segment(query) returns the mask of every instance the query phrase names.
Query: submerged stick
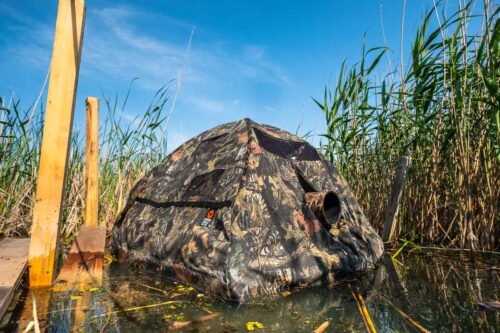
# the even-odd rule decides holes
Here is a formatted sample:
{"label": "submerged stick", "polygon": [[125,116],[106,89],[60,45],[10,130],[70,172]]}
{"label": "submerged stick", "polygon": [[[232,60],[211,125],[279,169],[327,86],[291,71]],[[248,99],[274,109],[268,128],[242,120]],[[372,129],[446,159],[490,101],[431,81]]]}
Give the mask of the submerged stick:
{"label": "submerged stick", "polygon": [[169,292],[158,288],[153,287],[143,284],[137,283],[137,285],[143,287],[153,290],[157,291],[163,294],[168,296],[169,294]]}
{"label": "submerged stick", "polygon": [[329,326],[329,321],[326,321],[323,323],[317,328],[312,332],[314,333],[323,333]]}
{"label": "submerged stick", "polygon": [[93,316],[90,318],[94,318],[107,316],[118,313],[135,311],[143,309],[156,307],[173,304],[176,303],[181,303],[184,301],[166,301],[166,302],[151,304],[142,306],[138,306],[130,308],[125,308],[127,309],[113,311],[98,315]]}
{"label": "submerged stick", "polygon": [[378,294],[384,301],[395,309],[406,321],[412,325],[418,330],[423,333],[429,333],[431,332],[422,326],[416,321],[398,307],[391,302],[386,298],[379,294]]}
{"label": "submerged stick", "polygon": [[221,316],[223,314],[219,312],[217,312],[204,316],[203,316],[195,320],[189,321],[181,321],[183,322],[178,321],[174,321],[170,327],[169,328],[170,330],[174,330],[181,329],[194,324],[200,323],[214,319]]}
{"label": "submerged stick", "polygon": [[369,333],[377,333],[377,332],[370,315],[362,297],[360,293],[358,292],[356,297],[350,285],[349,283],[349,287],[352,295],[355,300],[363,320],[366,328]]}
{"label": "submerged stick", "polygon": [[370,333],[375,333],[377,332],[370,315],[362,297],[360,293],[358,291],[358,297],[361,308],[366,319],[366,320],[369,330]]}
{"label": "submerged stick", "polygon": [[365,317],[360,303],[358,299],[354,293],[349,283],[349,287],[352,295],[356,303],[357,307],[362,319],[366,329],[369,332],[371,332],[369,328],[369,326]]}
{"label": "submerged stick", "polygon": [[34,294],[32,294],[33,309],[34,327],[35,333],[40,333],[39,321],[38,319],[37,308],[36,299]]}

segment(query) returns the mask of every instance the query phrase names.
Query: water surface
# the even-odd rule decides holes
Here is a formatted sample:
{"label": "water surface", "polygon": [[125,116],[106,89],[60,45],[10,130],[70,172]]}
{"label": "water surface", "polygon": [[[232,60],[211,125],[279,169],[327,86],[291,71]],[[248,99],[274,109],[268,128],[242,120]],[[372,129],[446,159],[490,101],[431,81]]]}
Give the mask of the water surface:
{"label": "water surface", "polygon": [[[64,292],[41,290],[20,293],[7,316],[0,325],[0,332],[22,331],[33,318],[32,300],[35,295],[40,326],[50,332],[134,332],[167,331],[175,325],[187,325],[175,332],[248,332],[247,322],[259,322],[264,328],[254,327],[254,332],[310,332],[326,321],[331,325],[325,332],[367,332],[351,292],[362,295],[375,326],[379,332],[419,332],[398,313],[396,308],[408,315],[425,328],[433,332],[500,332],[500,312],[483,309],[477,302],[500,300],[500,256],[459,256],[449,252],[436,251],[405,254],[397,256],[398,262],[385,257],[375,270],[362,276],[346,278],[331,286],[315,286],[293,294],[285,294],[274,300],[263,300],[254,304],[240,304],[220,300],[188,286],[168,279],[153,272],[115,263],[108,266],[103,286]],[[199,323],[186,324],[212,314],[219,317]]]}

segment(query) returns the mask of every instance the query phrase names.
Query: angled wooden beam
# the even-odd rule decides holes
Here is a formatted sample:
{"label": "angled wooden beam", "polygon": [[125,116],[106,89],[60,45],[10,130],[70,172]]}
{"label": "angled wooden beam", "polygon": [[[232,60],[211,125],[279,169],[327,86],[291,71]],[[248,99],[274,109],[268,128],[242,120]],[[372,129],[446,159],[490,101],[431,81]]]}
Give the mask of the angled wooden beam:
{"label": "angled wooden beam", "polygon": [[62,212],[62,205],[72,125],[82,47],[85,11],[85,5],[83,0],[59,0],[54,43],[51,65],[47,104],[43,135],[36,198],[34,207],[29,256],[30,287],[49,286],[53,280]]}
{"label": "angled wooden beam", "polygon": [[97,226],[98,222],[98,168],[99,160],[98,143],[99,121],[99,116],[98,99],[95,97],[87,97],[86,102],[86,153],[85,157],[86,161],[85,177],[86,189],[85,224],[88,226]]}

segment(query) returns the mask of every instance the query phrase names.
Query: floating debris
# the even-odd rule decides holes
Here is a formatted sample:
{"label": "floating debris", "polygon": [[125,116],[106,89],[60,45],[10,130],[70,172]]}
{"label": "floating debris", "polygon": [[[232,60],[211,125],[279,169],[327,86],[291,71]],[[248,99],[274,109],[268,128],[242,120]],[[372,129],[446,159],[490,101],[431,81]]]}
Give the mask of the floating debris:
{"label": "floating debris", "polygon": [[361,295],[358,291],[357,295],[355,295],[350,285],[349,286],[352,295],[356,302],[357,306],[362,318],[368,333],[375,333],[377,332],[367,308]]}
{"label": "floating debris", "polygon": [[176,303],[180,303],[183,301],[166,301],[166,302],[151,304],[142,306],[138,306],[109,312],[102,314],[93,316],[90,318],[94,318],[107,316],[118,313],[135,311],[150,308],[168,305]]}
{"label": "floating debris", "polygon": [[246,327],[248,331],[254,331],[256,329],[263,329],[264,327],[264,325],[262,323],[258,322],[254,321],[256,322],[248,322],[246,323]]}
{"label": "floating debris", "polygon": [[195,320],[189,321],[175,321],[170,325],[169,329],[171,330],[175,330],[179,329],[184,328],[191,325],[208,321],[218,317],[222,316],[222,313],[218,312],[219,313],[214,313],[204,316],[201,317]]}
{"label": "floating debris", "polygon": [[386,298],[379,294],[378,295],[386,302],[391,306],[408,322],[418,330],[423,333],[430,333],[430,331],[425,328],[403,311],[391,302]]}
{"label": "floating debris", "polygon": [[318,328],[313,331],[313,333],[323,333],[329,326],[329,321],[326,321],[322,323]]}

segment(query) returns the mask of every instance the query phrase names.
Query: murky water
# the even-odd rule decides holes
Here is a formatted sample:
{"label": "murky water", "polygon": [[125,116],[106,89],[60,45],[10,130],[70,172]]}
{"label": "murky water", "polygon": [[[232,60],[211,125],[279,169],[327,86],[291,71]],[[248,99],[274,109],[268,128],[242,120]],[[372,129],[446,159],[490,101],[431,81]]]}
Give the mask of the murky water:
{"label": "murky water", "polygon": [[50,332],[137,332],[164,331],[185,325],[175,331],[182,332],[245,332],[253,328],[255,332],[310,332],[326,321],[330,323],[326,332],[367,332],[351,291],[362,295],[375,326],[378,332],[418,332],[397,310],[404,312],[423,327],[433,332],[500,332],[500,312],[483,309],[477,302],[500,300],[500,256],[459,257],[448,252],[426,252],[398,256],[399,263],[386,257],[376,270],[359,278],[346,279],[333,286],[319,286],[306,289],[294,294],[255,304],[238,304],[217,299],[199,292],[191,287],[171,281],[154,273],[129,268],[119,264],[109,266],[103,286],[79,291],[63,292],[51,292],[47,290],[21,293],[18,298],[17,305],[1,323],[0,332],[23,331],[33,317],[33,295],[35,298],[40,326]]}

